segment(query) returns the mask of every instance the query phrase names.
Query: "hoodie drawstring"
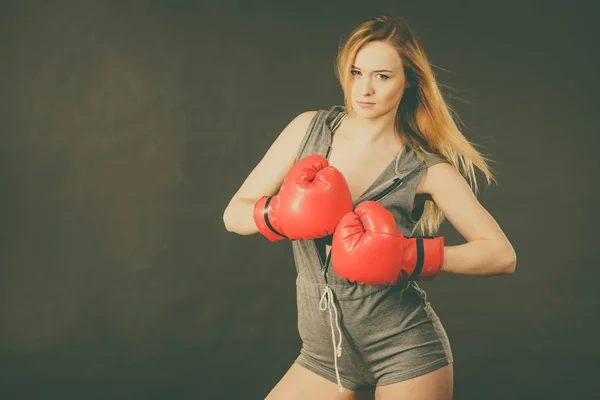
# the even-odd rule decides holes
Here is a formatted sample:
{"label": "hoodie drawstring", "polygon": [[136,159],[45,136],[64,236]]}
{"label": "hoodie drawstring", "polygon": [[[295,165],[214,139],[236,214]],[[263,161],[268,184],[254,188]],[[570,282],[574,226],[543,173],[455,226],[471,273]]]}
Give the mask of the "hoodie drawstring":
{"label": "hoodie drawstring", "polygon": [[[343,387],[340,379],[337,361],[337,358],[341,357],[342,347],[342,333],[338,323],[338,313],[333,298],[333,293],[331,289],[328,285],[325,285],[324,290],[319,303],[319,309],[322,311],[329,310],[329,317],[334,353],[334,363],[339,392],[343,392]],[[339,341],[336,345],[335,338],[335,332],[333,327],[332,312],[332,307],[335,314],[335,324],[339,334]]]}

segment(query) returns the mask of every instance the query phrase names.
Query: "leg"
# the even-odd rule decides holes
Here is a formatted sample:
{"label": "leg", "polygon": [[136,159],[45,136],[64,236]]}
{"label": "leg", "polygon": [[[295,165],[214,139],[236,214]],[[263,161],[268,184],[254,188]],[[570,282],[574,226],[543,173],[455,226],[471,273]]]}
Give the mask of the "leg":
{"label": "leg", "polygon": [[383,386],[377,386],[375,393],[375,400],[394,400],[398,399],[415,400],[451,400],[453,391],[453,363],[423,375],[403,381]]}
{"label": "leg", "polygon": [[295,362],[264,400],[304,400],[308,399],[313,400],[364,400],[368,399],[367,395],[373,391],[365,391],[357,392],[344,388],[344,392],[339,392],[336,384],[312,372],[296,363]]}

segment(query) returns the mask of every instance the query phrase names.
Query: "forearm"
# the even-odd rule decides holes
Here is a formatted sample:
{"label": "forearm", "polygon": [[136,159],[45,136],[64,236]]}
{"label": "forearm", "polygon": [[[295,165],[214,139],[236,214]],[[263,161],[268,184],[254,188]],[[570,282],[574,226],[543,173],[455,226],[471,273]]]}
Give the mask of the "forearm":
{"label": "forearm", "polygon": [[251,235],[259,232],[254,219],[254,209],[255,201],[246,199],[238,199],[229,204],[223,215],[223,220],[226,228],[229,232],[233,232],[242,235]]}
{"label": "forearm", "polygon": [[516,257],[514,251],[510,245],[503,244],[493,240],[474,240],[462,245],[444,247],[444,263],[441,269],[443,271],[455,274],[481,276],[488,276],[506,274],[514,272],[516,264]]}

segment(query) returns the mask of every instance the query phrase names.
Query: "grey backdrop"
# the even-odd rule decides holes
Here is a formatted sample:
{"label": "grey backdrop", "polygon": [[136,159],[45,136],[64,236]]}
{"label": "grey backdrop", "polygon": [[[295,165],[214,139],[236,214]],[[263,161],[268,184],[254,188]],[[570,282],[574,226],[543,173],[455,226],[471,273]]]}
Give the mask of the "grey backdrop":
{"label": "grey backdrop", "polygon": [[[225,231],[221,216],[230,198],[285,125],[299,113],[342,103],[342,95],[332,70],[338,44],[361,20],[380,14],[403,15],[418,32],[441,83],[454,89],[444,91],[464,122],[464,134],[490,156],[500,184],[483,191],[479,198],[510,238],[518,257],[516,274],[484,279],[446,274],[424,286],[449,335],[455,359],[455,399],[551,399],[592,398],[598,386],[597,216],[593,175],[598,174],[598,11],[591,2],[475,1],[466,2],[346,1],[325,2],[59,1],[3,1],[0,6],[0,398],[5,399],[262,399],[298,355],[300,343],[296,327],[295,271],[289,242],[270,243],[259,235],[239,236]],[[441,230],[449,245],[464,242],[446,221]]]}

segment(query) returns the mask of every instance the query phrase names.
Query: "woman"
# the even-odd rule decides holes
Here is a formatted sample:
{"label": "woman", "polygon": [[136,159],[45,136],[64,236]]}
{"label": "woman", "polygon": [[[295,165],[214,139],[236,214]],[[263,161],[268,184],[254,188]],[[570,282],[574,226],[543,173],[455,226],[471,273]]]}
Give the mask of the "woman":
{"label": "woman", "polygon": [[[481,170],[488,184],[494,179],[484,159],[458,130],[438,87],[428,61],[414,31],[403,18],[379,17],[363,21],[351,34],[339,51],[336,73],[344,92],[344,107],[302,113],[287,125],[236,193],[223,215],[227,230],[245,235],[259,232],[272,241],[291,239],[297,268],[298,326],[303,345],[298,358],[266,399],[357,399],[374,390],[377,399],[451,399],[453,388],[453,358],[445,330],[416,280],[433,278],[440,270],[456,274],[481,276],[513,273],[517,261],[513,248],[496,222],[476,199],[477,185],[474,166]],[[442,238],[433,236],[445,216],[468,243],[444,247]]]}

